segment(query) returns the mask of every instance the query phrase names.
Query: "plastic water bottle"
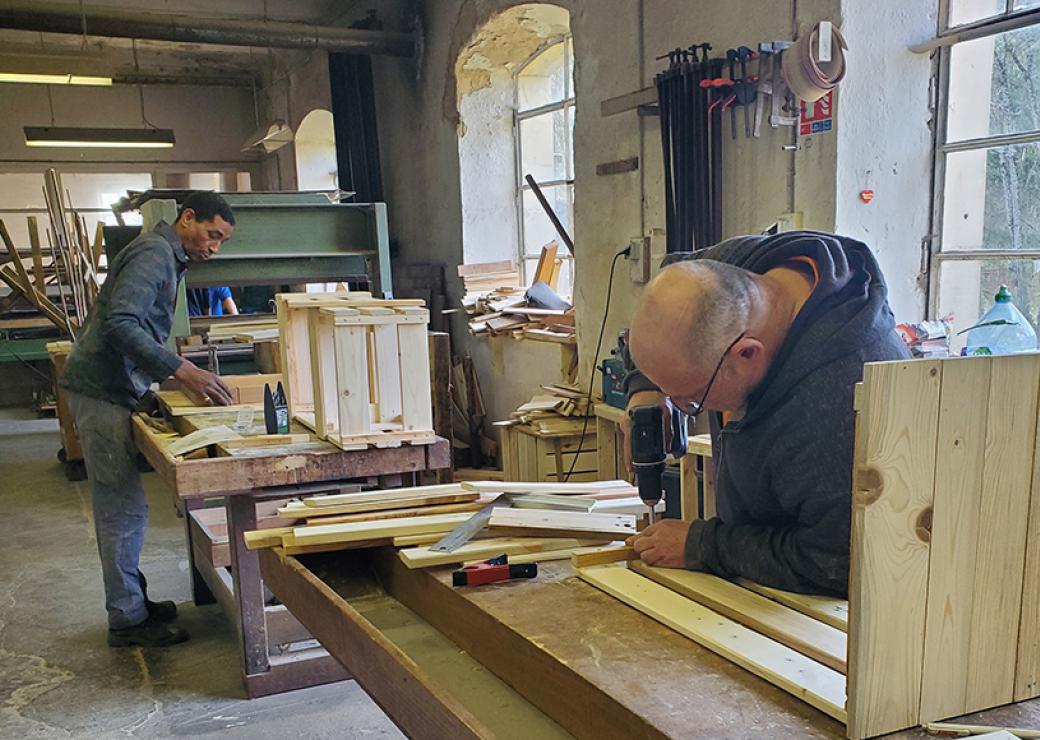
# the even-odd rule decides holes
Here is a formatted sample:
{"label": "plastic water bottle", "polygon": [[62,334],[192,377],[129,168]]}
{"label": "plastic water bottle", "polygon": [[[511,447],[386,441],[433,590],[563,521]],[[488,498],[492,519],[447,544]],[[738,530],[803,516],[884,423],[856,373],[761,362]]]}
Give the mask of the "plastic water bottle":
{"label": "plastic water bottle", "polygon": [[1037,335],[1029,321],[1012,303],[1012,296],[1006,285],[1001,285],[994,298],[994,305],[976,322],[975,327],[969,332],[964,354],[969,356],[976,355],[1000,355],[1036,351],[1037,347]]}

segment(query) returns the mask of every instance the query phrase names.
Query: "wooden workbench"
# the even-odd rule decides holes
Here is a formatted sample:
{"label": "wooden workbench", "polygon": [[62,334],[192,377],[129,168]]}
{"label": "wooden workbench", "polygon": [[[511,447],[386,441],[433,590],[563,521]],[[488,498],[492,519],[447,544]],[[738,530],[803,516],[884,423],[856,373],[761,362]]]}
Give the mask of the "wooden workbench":
{"label": "wooden workbench", "polygon": [[[266,606],[260,574],[258,553],[245,548],[241,533],[258,528],[258,504],[334,489],[361,480],[414,474],[449,467],[449,443],[442,438],[429,445],[347,451],[321,441],[249,451],[241,455],[189,460],[175,459],[164,448],[171,442],[136,414],[132,420],[136,446],[171,489],[184,514],[186,539],[195,604],[218,602],[236,625],[241,639],[243,680],[247,695],[251,698],[348,678],[340,663],[312,643],[311,637],[284,607]],[[218,522],[204,516],[206,499],[224,498],[227,519]],[[198,426],[235,422],[219,414],[192,417]]]}
{"label": "wooden workbench", "polygon": [[[265,582],[408,735],[415,737],[732,737],[845,737],[844,725],[576,578],[568,562],[542,563],[539,578],[470,589],[452,589],[449,568],[407,571],[390,548],[293,557],[276,548],[262,551],[261,568]],[[1027,727],[1040,725],[1040,699],[988,711],[957,722]],[[919,730],[897,734],[905,739],[930,737]]]}

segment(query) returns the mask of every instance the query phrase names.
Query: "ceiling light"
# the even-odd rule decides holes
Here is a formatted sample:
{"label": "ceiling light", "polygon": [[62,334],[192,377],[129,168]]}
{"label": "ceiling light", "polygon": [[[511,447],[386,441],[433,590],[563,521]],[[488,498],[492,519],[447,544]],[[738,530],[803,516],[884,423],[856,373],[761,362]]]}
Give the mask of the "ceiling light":
{"label": "ceiling light", "polygon": [[239,151],[246,152],[253,150],[261,150],[266,153],[270,153],[293,141],[294,136],[292,130],[284,120],[277,120],[272,123],[261,127],[246,139]]}
{"label": "ceiling light", "polygon": [[173,130],[167,129],[145,128],[137,129],[64,127],[28,127],[24,128],[26,146],[38,147],[111,148],[172,148],[175,142]]}
{"label": "ceiling light", "polygon": [[32,73],[12,72],[0,72],[0,82],[28,84],[73,85],[108,86],[112,85],[112,77],[69,74]]}

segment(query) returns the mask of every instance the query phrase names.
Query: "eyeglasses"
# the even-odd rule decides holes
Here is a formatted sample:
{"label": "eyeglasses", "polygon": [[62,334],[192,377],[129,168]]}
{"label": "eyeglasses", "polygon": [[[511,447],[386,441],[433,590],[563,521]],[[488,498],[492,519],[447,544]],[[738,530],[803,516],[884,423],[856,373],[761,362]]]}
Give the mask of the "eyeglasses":
{"label": "eyeglasses", "polygon": [[699,402],[687,404],[682,410],[688,415],[695,417],[699,415],[703,410],[704,404],[727,356],[730,351],[747,333],[742,331],[739,336],[729,344],[722,354],[712,374]]}

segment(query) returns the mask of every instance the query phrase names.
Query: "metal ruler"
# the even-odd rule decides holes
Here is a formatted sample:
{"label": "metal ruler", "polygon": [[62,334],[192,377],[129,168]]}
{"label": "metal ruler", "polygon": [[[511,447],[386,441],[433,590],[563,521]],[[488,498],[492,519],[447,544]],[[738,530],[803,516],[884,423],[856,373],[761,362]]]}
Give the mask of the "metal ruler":
{"label": "metal ruler", "polygon": [[453,530],[429,548],[434,551],[451,553],[468,542],[479,532],[487,526],[494,509],[500,506],[512,507],[512,498],[510,494],[501,494],[489,504],[477,512],[465,522]]}

